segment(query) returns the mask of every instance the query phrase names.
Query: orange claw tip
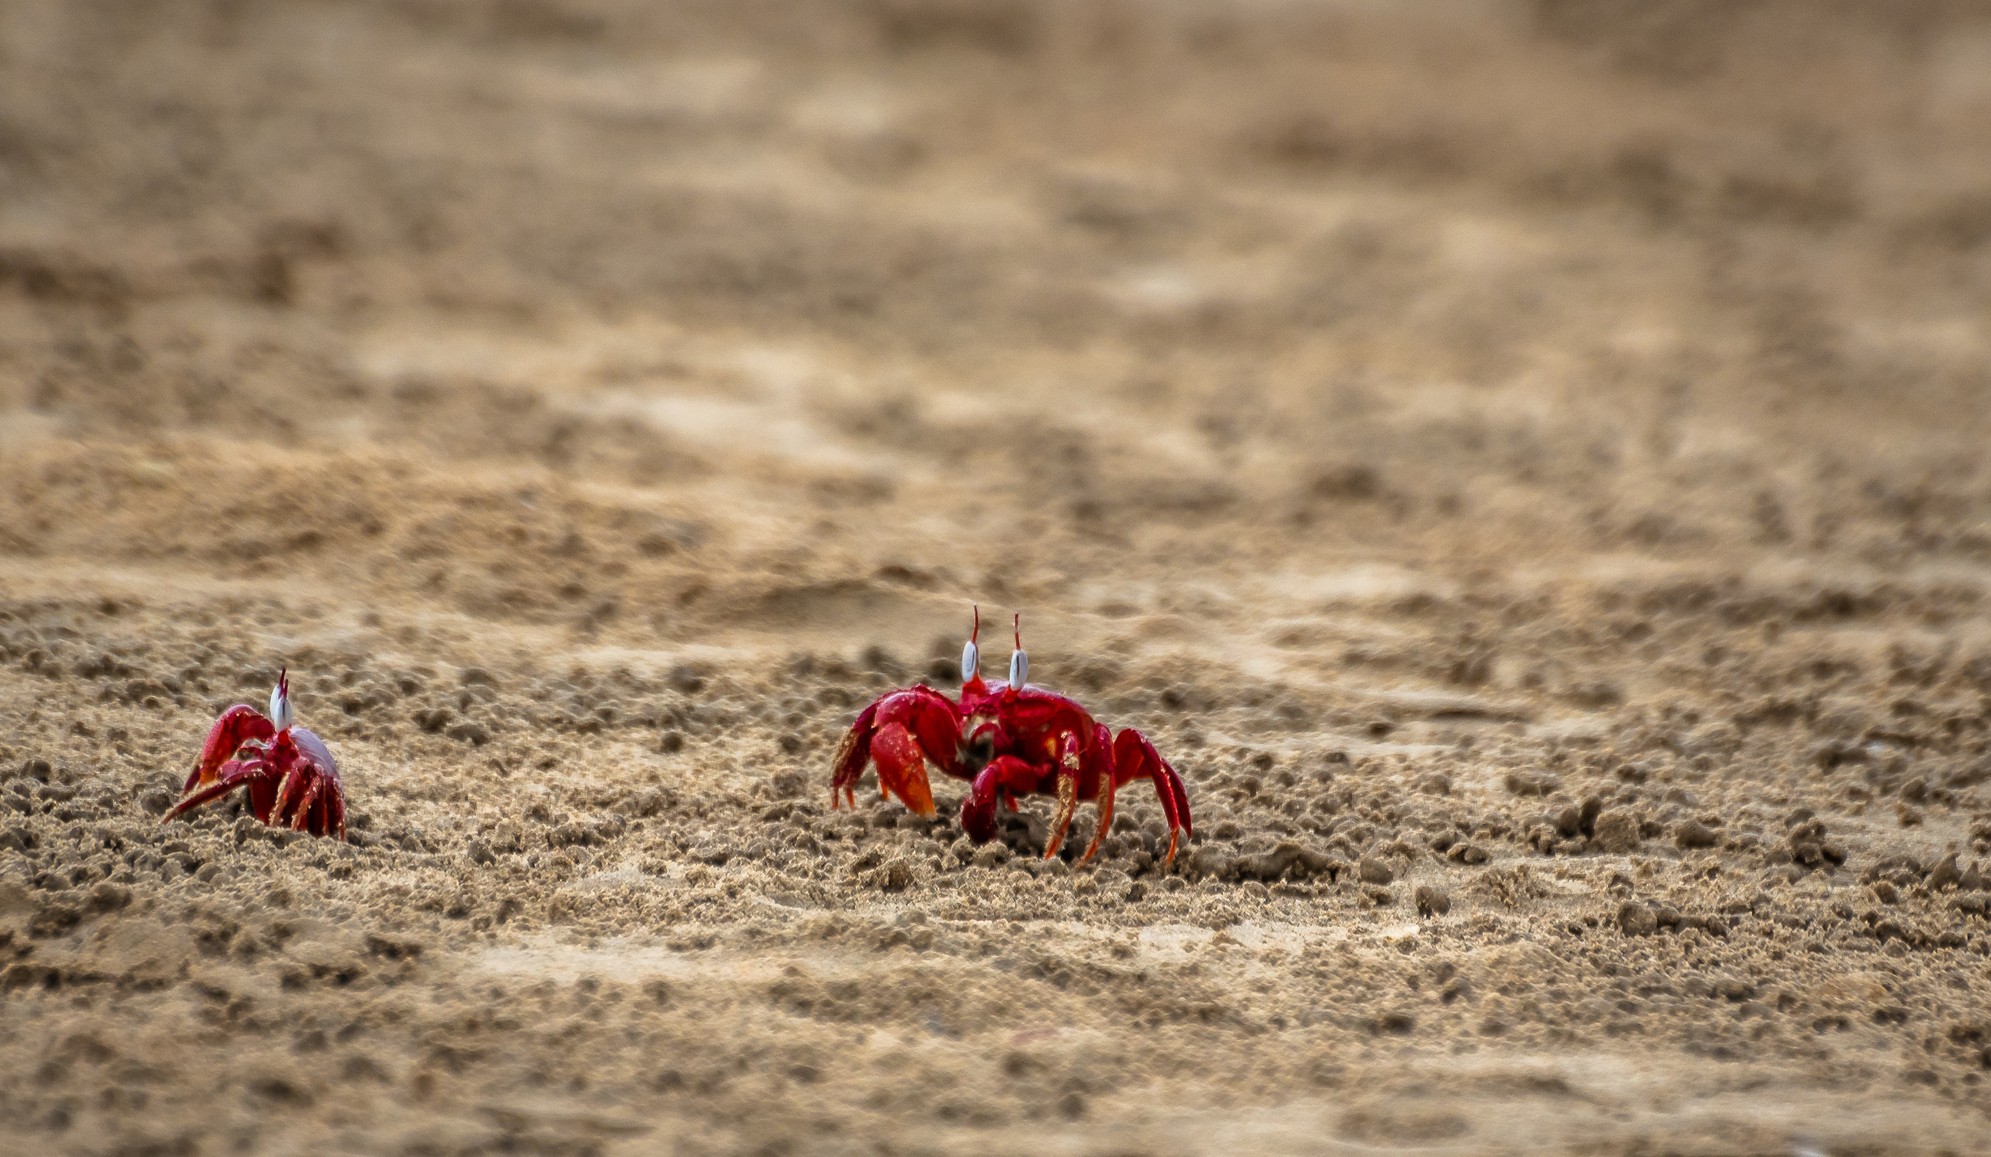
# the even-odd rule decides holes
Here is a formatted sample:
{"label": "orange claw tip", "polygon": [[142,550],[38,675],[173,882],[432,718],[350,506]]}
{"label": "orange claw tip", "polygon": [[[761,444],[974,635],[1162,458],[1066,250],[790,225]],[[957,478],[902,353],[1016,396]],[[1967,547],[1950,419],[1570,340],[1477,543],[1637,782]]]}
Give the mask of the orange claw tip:
{"label": "orange claw tip", "polygon": [[931,792],[924,774],[907,776],[892,785],[892,794],[896,795],[908,810],[923,818],[932,819],[938,814]]}
{"label": "orange claw tip", "polygon": [[923,818],[932,819],[938,814],[931,792],[924,774],[907,776],[892,785],[892,791],[909,811]]}

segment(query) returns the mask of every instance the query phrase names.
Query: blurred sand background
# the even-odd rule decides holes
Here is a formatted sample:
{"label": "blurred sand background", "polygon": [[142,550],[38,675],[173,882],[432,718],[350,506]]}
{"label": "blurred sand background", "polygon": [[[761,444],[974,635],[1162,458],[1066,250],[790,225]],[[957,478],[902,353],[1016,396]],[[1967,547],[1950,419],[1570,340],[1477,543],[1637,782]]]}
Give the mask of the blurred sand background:
{"label": "blurred sand background", "polygon": [[[1984,1152],[1991,1037],[1991,471],[1991,6],[1959,0],[1390,4],[1288,0],[687,0],[11,0],[0,7],[0,1146],[17,1153],[693,1153]],[[972,603],[1022,614],[1036,678],[1151,736],[1187,777],[1199,836],[1173,875],[1156,871],[1160,808],[1137,786],[1096,868],[1040,863],[1047,800],[979,851],[959,837],[951,784],[932,824],[863,793],[857,812],[827,810],[828,757],[856,709],[886,688],[948,675]],[[301,715],[342,759],[356,824],[350,846],[269,833],[232,805],[159,826],[216,711],[263,697],[288,662]]]}

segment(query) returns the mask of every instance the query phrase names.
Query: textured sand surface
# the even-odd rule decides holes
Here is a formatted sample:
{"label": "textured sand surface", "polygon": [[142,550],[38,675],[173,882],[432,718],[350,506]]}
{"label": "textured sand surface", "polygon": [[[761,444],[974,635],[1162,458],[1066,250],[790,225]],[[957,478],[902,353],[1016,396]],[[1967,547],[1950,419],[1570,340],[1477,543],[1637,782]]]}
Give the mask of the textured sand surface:
{"label": "textured sand surface", "polygon": [[[867,0],[817,4],[584,0],[12,0],[0,6],[0,1149],[15,1153],[1044,1154],[1986,1151],[1991,985],[1991,12],[1978,4],[1545,0],[1532,4]],[[855,812],[828,810],[829,759],[854,712],[884,689],[949,676],[973,604],[1023,615],[1034,678],[1150,735],[1188,779],[1198,838],[1163,875],[1153,794],[1129,790],[1096,867],[1040,860],[1050,802],[1036,799],[987,847],[960,836],[951,781],[931,823],[863,789]],[[230,702],[261,702],[288,663],[300,715],[341,758],[355,823],[349,845],[269,831],[231,803],[161,826],[209,721]]]}

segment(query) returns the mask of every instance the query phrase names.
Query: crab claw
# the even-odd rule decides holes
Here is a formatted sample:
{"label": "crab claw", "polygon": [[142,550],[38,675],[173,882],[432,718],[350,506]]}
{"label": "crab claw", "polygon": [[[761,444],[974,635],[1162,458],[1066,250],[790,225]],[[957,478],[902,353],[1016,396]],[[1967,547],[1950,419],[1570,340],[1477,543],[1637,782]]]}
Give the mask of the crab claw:
{"label": "crab claw", "polygon": [[974,778],[969,795],[962,802],[960,815],[962,826],[972,841],[978,844],[987,842],[997,835],[999,806],[1005,797],[1030,790],[1037,777],[1030,765],[1012,755],[1001,755],[990,761]]}
{"label": "crab claw", "polygon": [[960,819],[964,831],[975,844],[987,843],[995,837],[997,829],[996,819],[997,801],[993,794],[984,799],[972,794],[961,804]]}
{"label": "crab claw", "polygon": [[244,742],[251,740],[267,741],[274,735],[276,729],[269,720],[247,705],[238,704],[227,709],[211,727],[195,766],[183,786],[183,794],[216,783],[225,763],[234,758]]}
{"label": "crab claw", "polygon": [[871,751],[882,787],[897,798],[910,810],[923,817],[932,818],[936,813],[928,777],[925,757],[911,731],[900,723],[887,723],[871,739]]}

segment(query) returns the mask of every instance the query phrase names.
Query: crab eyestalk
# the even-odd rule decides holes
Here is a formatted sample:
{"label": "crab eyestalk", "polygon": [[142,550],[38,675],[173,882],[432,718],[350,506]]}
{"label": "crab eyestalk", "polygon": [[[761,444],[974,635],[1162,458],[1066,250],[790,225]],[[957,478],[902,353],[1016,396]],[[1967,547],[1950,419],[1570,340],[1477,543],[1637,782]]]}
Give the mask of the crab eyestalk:
{"label": "crab eyestalk", "polygon": [[964,687],[979,680],[979,652],[978,647],[979,625],[979,610],[978,605],[974,609],[974,624],[970,639],[964,646],[961,658],[961,679]]}
{"label": "crab eyestalk", "polygon": [[1008,684],[1013,689],[1022,689],[1027,678],[1028,668],[1027,656],[1020,643],[1020,612],[1014,619],[1014,649],[1010,663]]}
{"label": "crab eyestalk", "polygon": [[288,730],[294,725],[294,711],[290,699],[286,668],[280,669],[280,676],[271,694],[269,718],[275,730],[280,733]]}

